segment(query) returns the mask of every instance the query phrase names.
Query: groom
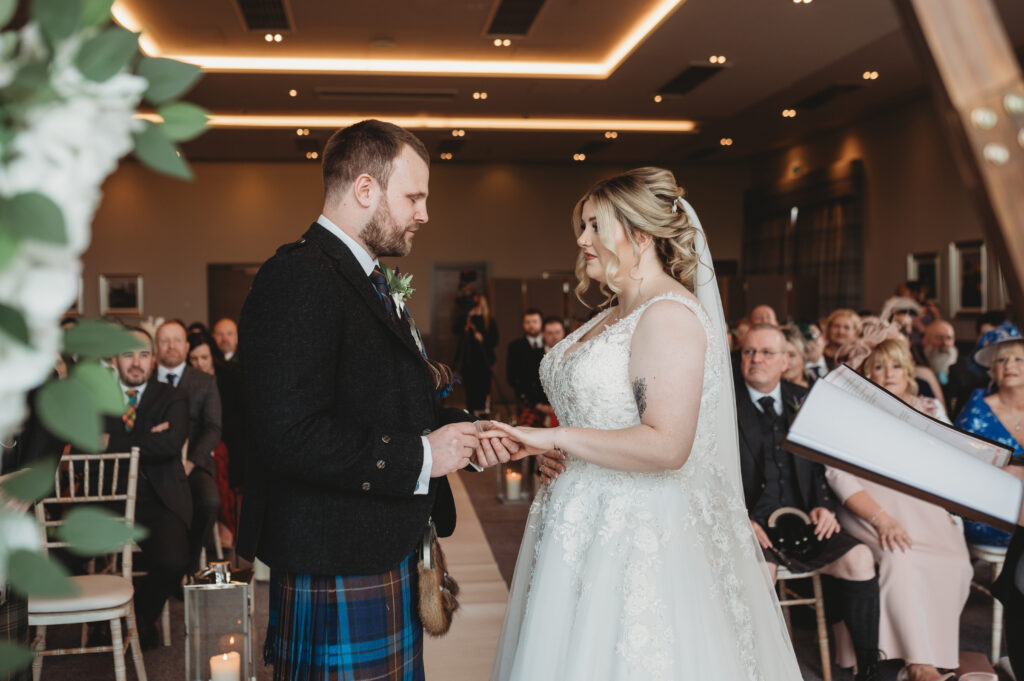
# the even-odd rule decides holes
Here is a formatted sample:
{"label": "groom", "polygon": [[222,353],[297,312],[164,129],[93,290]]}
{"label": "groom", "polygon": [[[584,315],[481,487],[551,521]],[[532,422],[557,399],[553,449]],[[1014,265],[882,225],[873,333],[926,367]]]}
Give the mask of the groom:
{"label": "groom", "polygon": [[436,409],[437,365],[428,364],[413,335],[412,320],[390,290],[377,258],[409,254],[415,233],[427,222],[429,156],[421,141],[406,130],[386,122],[367,120],[334,133],[323,152],[324,212],[298,241],[283,246],[260,268],[240,317],[240,353],[256,459],[248,468],[237,551],[248,560],[258,557],[271,567],[269,624],[263,657],[275,666],[274,678],[423,679],[422,630],[417,611],[416,551],[431,516],[441,536],[450,536],[455,524],[454,502],[445,475],[465,467],[481,446],[467,413]]}

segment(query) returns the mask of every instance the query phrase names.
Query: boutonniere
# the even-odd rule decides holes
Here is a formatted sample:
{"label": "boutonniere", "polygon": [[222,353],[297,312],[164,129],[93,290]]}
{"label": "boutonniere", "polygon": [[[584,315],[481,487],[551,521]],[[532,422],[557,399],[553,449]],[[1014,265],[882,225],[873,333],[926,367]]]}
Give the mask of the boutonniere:
{"label": "boutonniere", "polygon": [[394,303],[397,308],[404,310],[407,302],[414,292],[415,289],[411,286],[412,274],[402,275],[397,268],[393,269],[384,264],[380,264],[380,268],[386,279]]}
{"label": "boutonniere", "polygon": [[795,398],[788,402],[788,405],[793,409],[794,413],[797,413],[806,399],[806,395],[804,398],[799,400],[795,399]]}

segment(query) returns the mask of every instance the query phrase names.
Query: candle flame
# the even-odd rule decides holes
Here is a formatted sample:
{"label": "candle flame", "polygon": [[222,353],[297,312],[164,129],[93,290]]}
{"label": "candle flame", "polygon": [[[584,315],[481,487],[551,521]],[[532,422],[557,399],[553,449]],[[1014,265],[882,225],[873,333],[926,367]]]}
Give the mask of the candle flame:
{"label": "candle flame", "polygon": [[229,645],[234,645],[235,641],[235,639],[232,635],[229,639]]}
{"label": "candle flame", "polygon": [[223,660],[228,660],[228,654],[226,653],[221,656],[222,661]]}

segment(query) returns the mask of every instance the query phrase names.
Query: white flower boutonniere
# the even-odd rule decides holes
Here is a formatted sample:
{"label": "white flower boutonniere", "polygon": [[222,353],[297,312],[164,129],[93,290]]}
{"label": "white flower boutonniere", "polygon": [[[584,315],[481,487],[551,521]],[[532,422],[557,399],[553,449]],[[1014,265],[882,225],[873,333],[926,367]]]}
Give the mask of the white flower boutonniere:
{"label": "white flower boutonniere", "polygon": [[407,302],[414,292],[415,289],[411,286],[411,282],[413,275],[409,274],[404,275],[396,268],[395,270],[384,264],[380,264],[381,270],[385,277],[391,293],[392,300],[397,308],[404,311]]}

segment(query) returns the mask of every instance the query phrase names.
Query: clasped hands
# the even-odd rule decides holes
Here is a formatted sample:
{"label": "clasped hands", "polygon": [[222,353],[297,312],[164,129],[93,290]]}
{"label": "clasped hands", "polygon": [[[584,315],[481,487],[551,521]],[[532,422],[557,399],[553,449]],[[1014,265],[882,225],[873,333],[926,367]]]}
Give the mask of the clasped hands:
{"label": "clasped hands", "polygon": [[554,441],[554,429],[515,427],[496,421],[483,420],[475,423],[455,423],[444,426],[426,436],[430,443],[433,460],[431,477],[439,477],[466,467],[471,462],[486,468],[502,463],[519,460],[531,455],[537,455],[540,462],[541,474],[548,482],[564,469],[561,463],[565,456],[557,451]]}

